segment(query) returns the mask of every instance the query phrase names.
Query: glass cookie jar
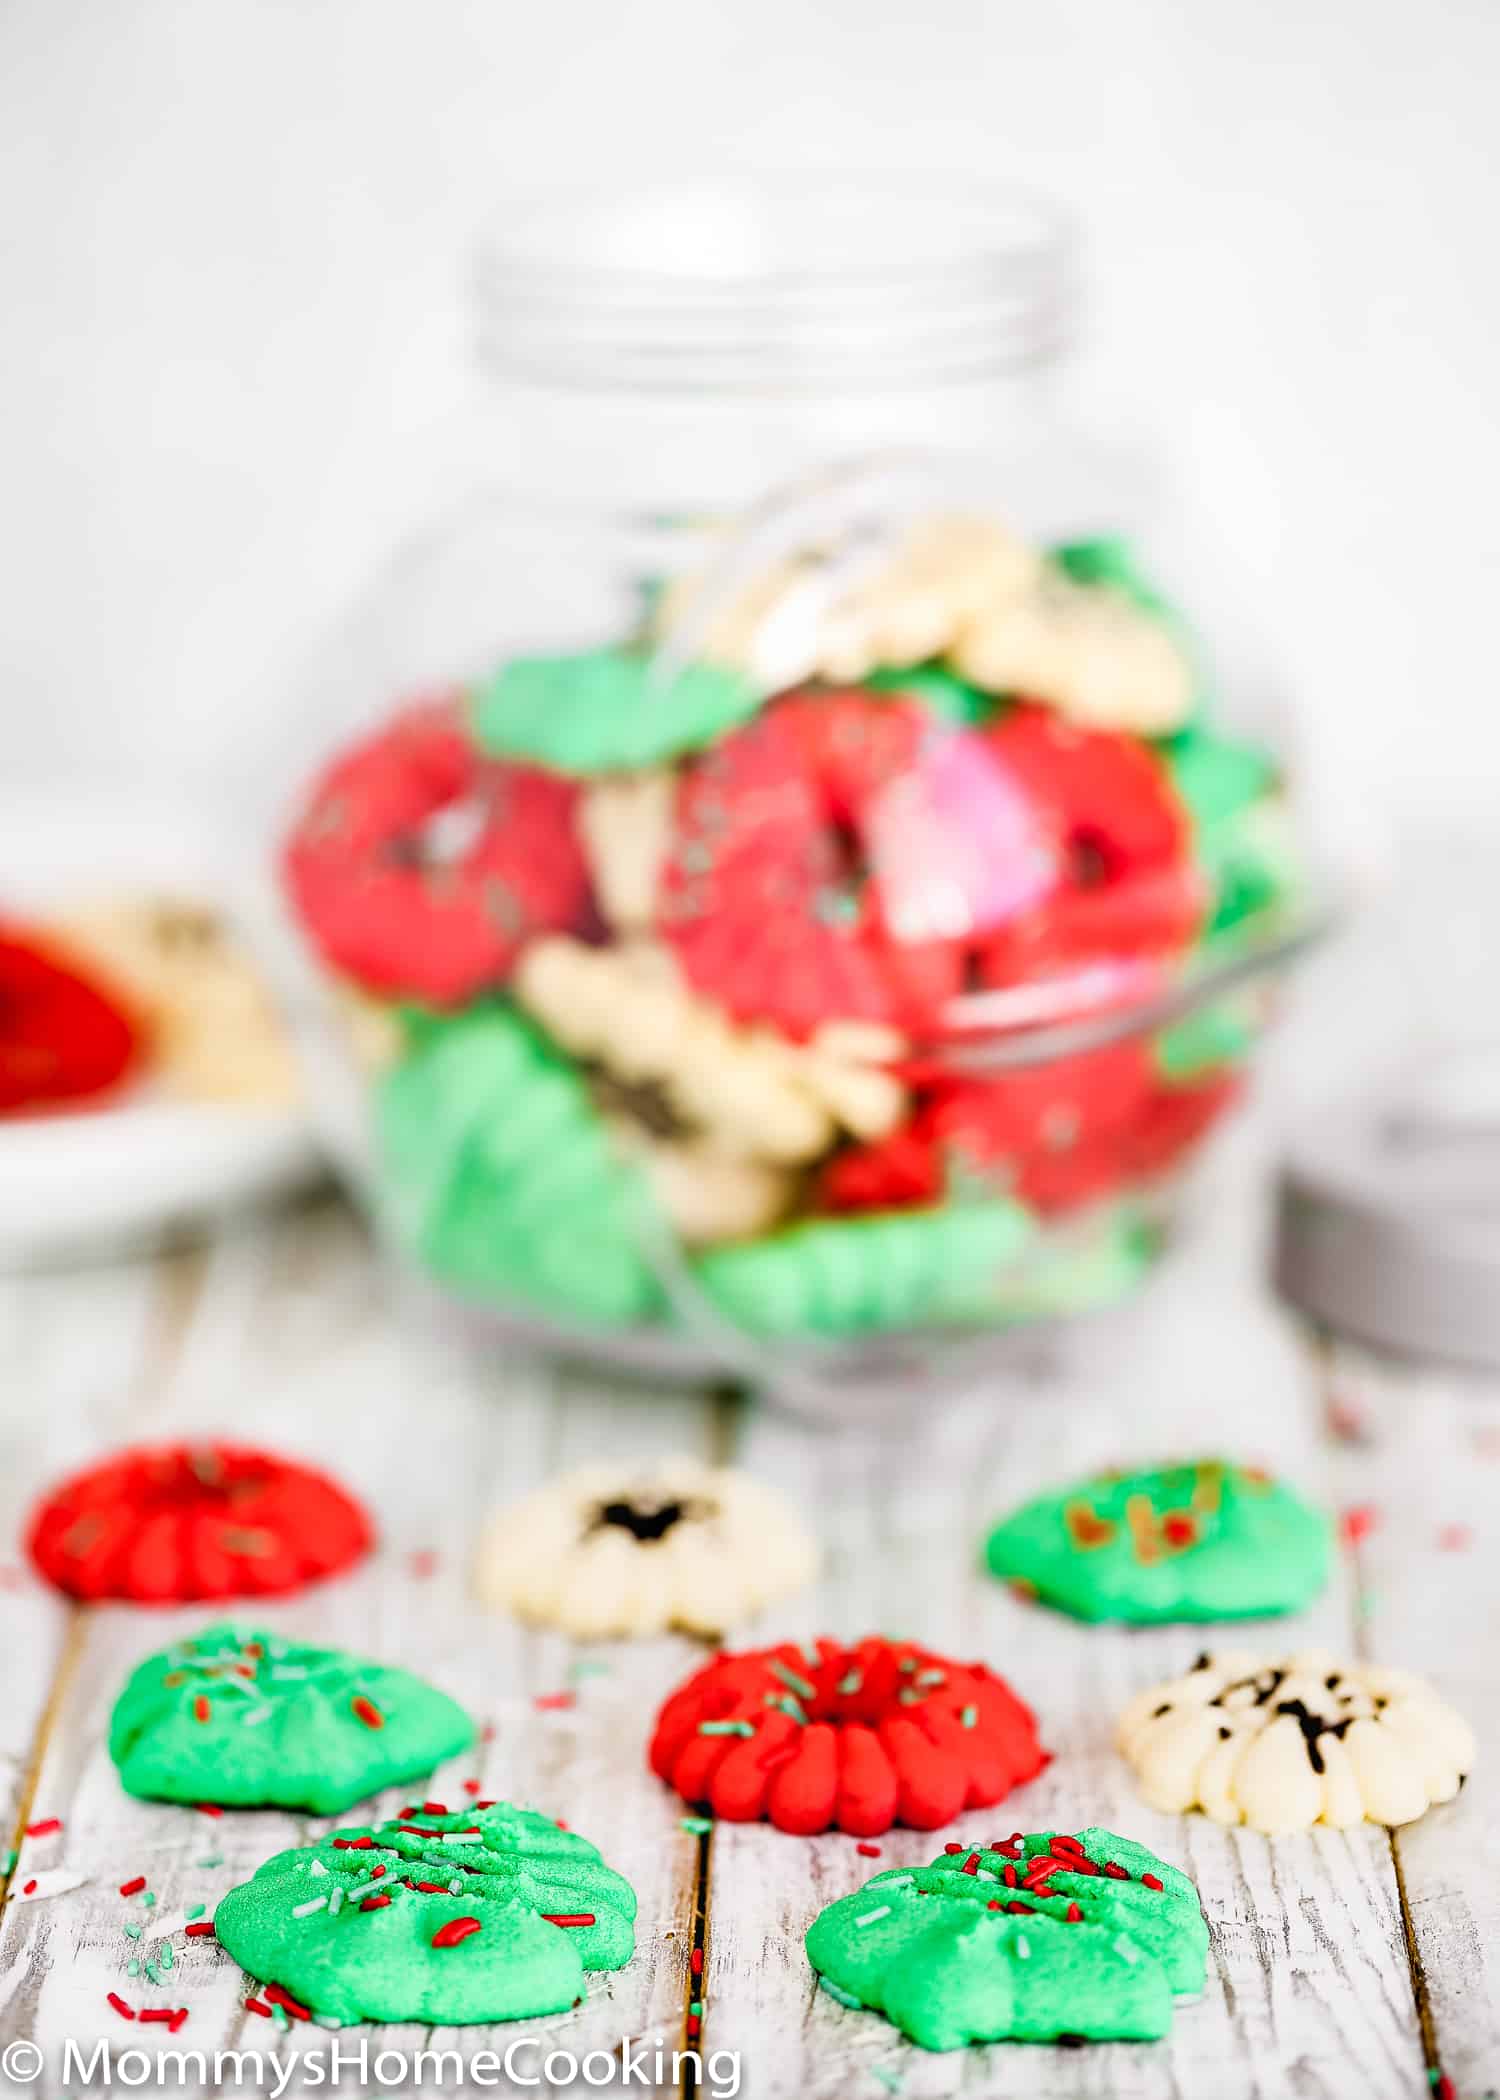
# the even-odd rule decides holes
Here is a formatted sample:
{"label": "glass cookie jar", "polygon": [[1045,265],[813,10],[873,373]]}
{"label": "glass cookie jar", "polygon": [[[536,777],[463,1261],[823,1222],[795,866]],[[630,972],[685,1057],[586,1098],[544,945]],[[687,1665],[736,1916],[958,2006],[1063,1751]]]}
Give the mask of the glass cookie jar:
{"label": "glass cookie jar", "polygon": [[399,562],[353,627],[345,670],[309,706],[330,749],[291,798],[279,865],[313,991],[309,1054],[328,1133],[396,1256],[452,1302],[533,1343],[664,1373],[741,1376],[824,1412],[967,1374],[1015,1327],[1081,1312],[1131,1291],[1172,1229],[1183,1170],[1235,1102],[1280,969],[1312,924],[1280,760],[1260,737],[1229,728],[1208,691],[1208,652],[1143,563],[1126,448],[1098,449],[1070,433],[1055,385],[1076,296],[1067,228],[1033,200],[947,200],[913,187],[539,209],[490,243],[479,274],[482,359],[506,380],[509,490],[475,494]]}

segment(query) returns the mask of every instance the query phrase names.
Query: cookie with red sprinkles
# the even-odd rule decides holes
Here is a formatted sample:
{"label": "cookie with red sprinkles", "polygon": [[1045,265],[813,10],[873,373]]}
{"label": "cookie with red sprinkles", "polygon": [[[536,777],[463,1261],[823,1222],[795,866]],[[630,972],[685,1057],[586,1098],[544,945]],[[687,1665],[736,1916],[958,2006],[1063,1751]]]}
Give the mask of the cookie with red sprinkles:
{"label": "cookie with red sprinkles", "polygon": [[27,1549],[40,1574],[58,1590],[88,1600],[116,1598],[150,1605],[287,1593],[340,1572],[361,1558],[372,1544],[373,1530],[365,1511],[332,1478],[307,1466],[244,1445],[207,1441],[119,1451],[54,1487],[34,1508],[27,1530]]}
{"label": "cookie with red sprinkles", "polygon": [[686,764],[679,784],[671,841],[658,887],[658,925],[695,989],[741,1021],[766,1021],[799,1038],[834,1019],[858,1019],[912,1029],[930,1026],[963,983],[962,930],[919,908],[931,868],[913,849],[930,834],[914,804],[943,751],[968,735],[936,722],[922,706],[903,697],[852,690],[789,694]]}
{"label": "cookie with red sprinkles", "polygon": [[689,1803],[728,1821],[768,1820],[783,1831],[807,1835],[835,1828],[860,1837],[876,1836],[897,1824],[934,1829],[967,1810],[991,1805],[1040,1772],[1048,1762],[1031,1711],[983,1664],[961,1664],[910,1643],[871,1637],[849,1646],[826,1639],[716,1657],[670,1696],[657,1717],[649,1754],[652,1769]]}
{"label": "cookie with red sprinkles", "polygon": [[296,911],[325,960],[369,990],[446,1007],[463,1004],[505,982],[522,947],[534,935],[576,926],[587,914],[590,881],[575,827],[576,785],[538,767],[485,757],[470,739],[455,698],[412,704],[377,734],[338,756],[315,782],[282,852],[282,877]]}
{"label": "cookie with red sprinkles", "polygon": [[521,2019],[568,2010],[585,1995],[585,1971],[620,1969],[634,1954],[635,1891],[590,1842],[538,1813],[498,1802],[452,1809],[427,1801],[386,1823],[333,1830],[311,1844],[278,1853],[220,1900],[213,1918],[218,1942],[251,1976],[264,1980],[264,1997],[301,2013],[348,2023],[417,2021],[433,2026]]}
{"label": "cookie with red sprinkles", "polygon": [[927,1868],[886,1870],[822,1910],[805,1937],[808,1960],[841,2005],[878,2011],[921,2047],[949,2051],[975,2042],[1156,2039],[1170,2032],[1174,2001],[1196,1996],[1204,1989],[1208,1935],[1196,1889],[1187,1876],[1136,1842],[1096,1827],[1075,1834],[1045,1832],[951,1844]]}
{"label": "cookie with red sprinkles", "polygon": [[135,1669],[114,1705],[108,1745],[126,1791],[138,1797],[234,1807],[265,1806],[333,1815],[389,1785],[418,1779],[473,1743],[475,1726],[457,1702],[410,1672],[331,1649],[302,1644],[270,1632],[219,1625],[150,1656]]}
{"label": "cookie with red sprinkles", "polygon": [[983,732],[988,759],[1034,807],[1050,842],[1059,877],[1031,909],[1019,912],[975,943],[968,963],[970,988],[1013,986],[1092,964],[1174,956],[1186,950],[1205,921],[1208,885],[1195,853],[1191,819],[1164,763],[1148,743],[1114,731],[1078,729],[1042,707],[1021,705]]}
{"label": "cookie with red sprinkles", "polygon": [[145,1053],[144,1037],[136,1021],[105,988],[68,960],[18,931],[0,932],[0,1116],[57,1109],[105,1096],[129,1078]]}

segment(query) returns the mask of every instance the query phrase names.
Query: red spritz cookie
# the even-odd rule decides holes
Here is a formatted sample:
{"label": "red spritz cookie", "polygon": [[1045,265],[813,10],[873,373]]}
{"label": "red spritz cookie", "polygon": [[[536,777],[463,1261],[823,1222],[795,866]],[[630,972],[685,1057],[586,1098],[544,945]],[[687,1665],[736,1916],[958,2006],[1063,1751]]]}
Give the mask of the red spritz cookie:
{"label": "red spritz cookie", "polygon": [[742,1020],[765,1020],[800,1038],[830,1019],[862,1019],[910,1029],[931,1022],[962,984],[962,955],[958,940],[901,924],[893,870],[912,835],[909,800],[919,792],[935,739],[956,736],[911,700],[853,690],[792,694],[687,763],[678,792],[672,841],[658,891],[659,925],[696,990]]}
{"label": "red spritz cookie", "polygon": [[89,1599],[114,1598],[165,1604],[287,1592],[332,1575],[356,1562],[372,1545],[372,1527],[363,1509],[333,1480],[308,1467],[242,1446],[207,1442],[125,1450],[63,1482],[34,1509],[27,1534],[28,1551],[41,1574],[63,1592]]}
{"label": "red spritz cookie", "polygon": [[1156,1085],[1134,1117],[1124,1138],[1131,1175],[1143,1177],[1164,1172],[1195,1148],[1202,1138],[1244,1095],[1244,1078],[1237,1070],[1215,1074],[1188,1085]]}
{"label": "red spritz cookie", "polygon": [[730,1821],[768,1820],[788,1833],[813,1834],[831,1828],[872,1837],[899,1823],[920,1829],[940,1826],[967,1809],[992,1805],[1047,1764],[1030,1710],[984,1664],[961,1665],[912,1644],[871,1637],[849,1647],[827,1639],[714,1658],[672,1695],[660,1710],[649,1754],[652,1768],[688,1802]]}
{"label": "red spritz cookie", "polygon": [[970,982],[999,988],[1097,960],[1168,956],[1186,948],[1202,923],[1207,899],[1204,877],[1195,861],[1190,819],[1160,758],[1140,740],[1113,732],[1079,730],[1045,708],[1021,705],[984,733],[990,755],[1031,798],[1053,836],[1063,878],[1046,898],[977,945]]}
{"label": "red spritz cookie", "polygon": [[448,1005],[462,1004],[505,980],[527,939],[577,924],[588,901],[588,875],[574,827],[577,786],[537,768],[483,757],[467,736],[455,699],[436,699],[408,707],[377,735],[342,755],[322,774],[282,852],[283,875],[297,911],[327,960],[371,990]]}
{"label": "red spritz cookie", "polygon": [[127,1077],[143,1046],[130,1016],[92,980],[43,947],[15,933],[0,933],[0,1115],[55,1107],[103,1094]]}
{"label": "red spritz cookie", "polygon": [[838,1211],[885,1209],[934,1202],[977,1182],[1002,1189],[1044,1213],[1066,1210],[1110,1192],[1142,1171],[1131,1136],[1153,1098],[1154,1074],[1147,1052],[1134,1041],[983,1078],[951,1079],[929,1090],[907,1127],[874,1144],[849,1147],[830,1161],[819,1177],[815,1196],[820,1208]]}

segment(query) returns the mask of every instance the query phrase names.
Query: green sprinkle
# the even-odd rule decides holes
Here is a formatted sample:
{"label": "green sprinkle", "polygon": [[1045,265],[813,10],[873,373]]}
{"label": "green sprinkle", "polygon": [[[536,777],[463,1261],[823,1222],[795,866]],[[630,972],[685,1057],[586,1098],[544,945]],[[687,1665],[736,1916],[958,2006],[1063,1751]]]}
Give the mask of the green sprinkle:
{"label": "green sprinkle", "polygon": [[908,1706],[924,1702],[927,1695],[925,1691],[914,1687],[905,1687],[898,1693],[898,1703],[904,1706]]}
{"label": "green sprinkle", "polygon": [[679,1827],[685,1832],[695,1836],[708,1835],[715,1826],[711,1818],[691,1816],[680,1819]]}
{"label": "green sprinkle", "polygon": [[5,1853],[3,1869],[0,1869],[0,1877],[7,1877],[14,1871],[18,1858],[18,1852],[15,1848],[11,1848]]}
{"label": "green sprinkle", "polygon": [[845,1991],[825,1975],[820,1977],[820,1988],[841,2005],[850,2009],[863,2009],[863,2002],[852,1994]]}
{"label": "green sprinkle", "polygon": [[205,1915],[206,1905],[199,1903],[186,1910],[185,1915],[186,1921],[191,1922]]}
{"label": "green sprinkle", "polygon": [[882,2086],[885,2091],[893,2095],[902,2091],[903,2080],[900,2072],[881,2065],[871,2065],[869,2068],[871,2076]]}
{"label": "green sprinkle", "polygon": [[701,2018],[703,2007],[701,2000],[695,1999],[689,2002],[688,2011],[691,2016]]}
{"label": "green sprinkle", "polygon": [[132,1959],[127,1966],[127,1975],[132,1978],[136,1978],[140,1975],[141,1965],[139,1959]]}
{"label": "green sprinkle", "polygon": [[971,1729],[976,1726],[978,1716],[977,1707],[971,1704],[963,1708],[960,1717],[961,1725],[966,1729]]}
{"label": "green sprinkle", "polygon": [[706,1736],[736,1736],[750,1739],[756,1732],[752,1723],[744,1720],[702,1721],[698,1726],[698,1734]]}
{"label": "green sprinkle", "polygon": [[194,1862],[195,1867],[209,1870],[218,1868],[224,1864],[222,1855],[211,1855],[199,1859]]}
{"label": "green sprinkle", "polygon": [[588,1678],[610,1674],[610,1665],[603,1661],[590,1658],[577,1658],[569,1664],[567,1675],[570,1681],[578,1681]]}
{"label": "green sprinkle", "polygon": [[174,1953],[170,1941],[163,1941],[158,1960],[162,1970],[170,1970],[174,1964]]}
{"label": "green sprinkle", "polygon": [[770,1669],[799,1699],[812,1700],[816,1698],[817,1692],[815,1685],[805,1678],[800,1676],[778,1659],[771,1662]]}
{"label": "green sprinkle", "polygon": [[145,1908],[154,1908],[157,1902],[157,1898],[155,1892],[148,1889],[141,1895],[141,1902]]}
{"label": "green sprinkle", "polygon": [[144,1929],[140,1923],[131,1921],[124,1924],[122,1930],[131,1939],[137,1941],[141,1938]]}
{"label": "green sprinkle", "polygon": [[838,1683],[836,1688],[839,1696],[850,1696],[858,1692],[862,1686],[862,1672],[857,1668],[851,1668]]}
{"label": "green sprinkle", "polygon": [[276,2027],[282,2031],[288,2031],[290,2026],[290,2020],[283,2006],[278,2001],[272,2001],[271,2006],[272,2015]]}
{"label": "green sprinkle", "polygon": [[909,1673],[915,1670],[917,1666],[915,1658],[909,1656],[901,1659],[897,1667],[901,1673]]}
{"label": "green sprinkle", "polygon": [[767,1693],[765,1700],[767,1706],[786,1715],[800,1726],[808,1726],[808,1718],[797,1700],[790,1693],[779,1696]]}
{"label": "green sprinkle", "polygon": [[916,1675],[914,1682],[918,1685],[941,1685],[947,1683],[947,1673],[939,1669],[933,1668],[922,1671]]}

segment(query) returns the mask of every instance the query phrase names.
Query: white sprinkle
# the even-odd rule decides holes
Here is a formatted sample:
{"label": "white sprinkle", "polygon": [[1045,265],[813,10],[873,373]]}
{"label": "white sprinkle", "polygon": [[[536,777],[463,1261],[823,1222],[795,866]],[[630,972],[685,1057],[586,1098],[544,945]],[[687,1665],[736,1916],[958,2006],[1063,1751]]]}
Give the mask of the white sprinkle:
{"label": "white sprinkle", "polygon": [[310,1864],[310,1875],[317,1877],[327,1877],[328,1869],[315,1858]]}
{"label": "white sprinkle", "polygon": [[441,1841],[447,1844],[468,1844],[483,1843],[483,1833],[479,1831],[465,1831],[440,1834]]}
{"label": "white sprinkle", "polygon": [[1116,1937],[1114,1944],[1116,1950],[1128,1964],[1135,1965],[1140,1959],[1139,1951],[1127,1937],[1121,1935]]}
{"label": "white sprinkle", "polygon": [[255,1726],[269,1719],[274,1710],[270,1703],[265,1703],[251,1709],[242,1716],[241,1726]]}
{"label": "white sprinkle", "polygon": [[318,1896],[293,1907],[290,1914],[295,1918],[301,1918],[322,1910],[328,1905],[329,1899],[325,1896]]}
{"label": "white sprinkle", "polygon": [[273,1666],[271,1673],[273,1678],[287,1680],[293,1679],[304,1680],[309,1676],[306,1666],[282,1663],[278,1663]]}
{"label": "white sprinkle", "polygon": [[878,1877],[878,1885],[883,1888],[890,1888],[910,1884],[915,1881],[915,1875],[912,1871],[888,1874]]}
{"label": "white sprinkle", "polygon": [[1018,1935],[1015,1944],[1017,1955],[1022,1960],[1029,1959],[1031,1950],[1028,1939],[1023,1935]]}
{"label": "white sprinkle", "polygon": [[461,1878],[455,1878],[448,1886],[448,1892],[452,1895],[457,1895],[462,1893],[463,1885]]}
{"label": "white sprinkle", "polygon": [[868,1912],[856,1917],[853,1922],[857,1928],[866,1927],[891,1914],[893,1908],[889,1905],[882,1905]]}
{"label": "white sprinkle", "polygon": [[344,1898],[344,1889],[337,1885],[330,1895],[329,1908],[330,1916],[338,1913],[342,1906]]}

